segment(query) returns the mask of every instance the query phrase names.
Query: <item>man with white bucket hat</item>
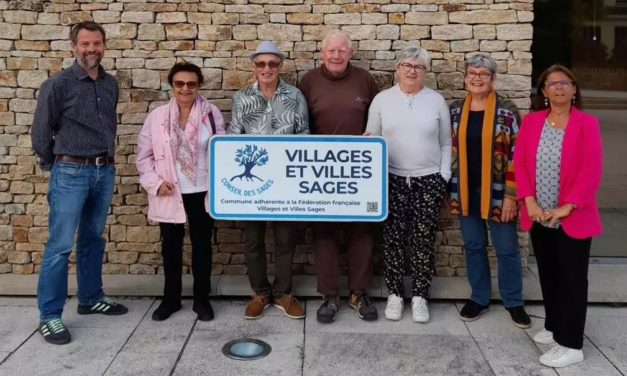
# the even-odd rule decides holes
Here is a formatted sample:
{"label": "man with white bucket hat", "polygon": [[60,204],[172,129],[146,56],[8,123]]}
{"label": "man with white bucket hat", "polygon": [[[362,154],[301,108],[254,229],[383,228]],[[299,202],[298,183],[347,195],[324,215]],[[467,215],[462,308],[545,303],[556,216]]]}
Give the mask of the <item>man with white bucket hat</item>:
{"label": "man with white bucket hat", "polygon": [[[232,118],[228,130],[228,134],[309,134],[309,121],[306,101],[300,90],[282,80],[279,76],[285,56],[272,41],[263,41],[249,57],[253,65],[253,70],[257,79],[255,83],[236,92],[232,101]],[[296,230],[294,222],[273,222],[275,245],[275,278],[272,285],[268,281],[265,243],[266,221],[247,221],[244,226],[246,259],[250,284],[255,294],[245,310],[246,319],[256,319],[262,316],[265,309],[272,304],[283,311],[288,317],[296,319],[304,318],[305,314],[301,304],[291,296],[292,284],[292,265],[296,242]]]}

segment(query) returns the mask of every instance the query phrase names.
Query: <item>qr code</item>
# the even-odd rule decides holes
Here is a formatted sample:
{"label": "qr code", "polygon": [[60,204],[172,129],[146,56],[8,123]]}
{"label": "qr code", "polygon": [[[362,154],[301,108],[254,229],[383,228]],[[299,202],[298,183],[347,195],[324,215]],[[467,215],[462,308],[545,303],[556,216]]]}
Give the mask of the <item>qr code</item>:
{"label": "qr code", "polygon": [[378,202],[368,202],[367,205],[367,212],[370,213],[374,213],[378,212]]}

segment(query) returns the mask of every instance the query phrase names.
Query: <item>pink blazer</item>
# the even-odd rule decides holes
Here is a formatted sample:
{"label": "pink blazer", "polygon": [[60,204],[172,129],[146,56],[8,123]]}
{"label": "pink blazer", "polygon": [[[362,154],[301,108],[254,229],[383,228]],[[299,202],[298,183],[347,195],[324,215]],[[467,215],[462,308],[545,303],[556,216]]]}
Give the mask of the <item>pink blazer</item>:
{"label": "pink blazer", "polygon": [[[148,218],[156,222],[179,223],[186,223],[187,218],[182,201],[182,194],[178,188],[174,157],[169,143],[170,137],[169,132],[163,121],[168,105],[166,104],[153,110],[146,119],[138,138],[136,166],[140,176],[140,183],[146,190],[148,194]],[[214,116],[217,134],[225,134],[225,126],[222,114],[217,107],[211,104],[211,110]],[[157,190],[164,181],[170,182],[174,187],[174,193],[169,196],[157,196]],[[211,135],[211,127],[207,126],[209,120],[204,120],[202,125],[207,127]],[[208,197],[205,201],[205,208],[208,212]]]}
{"label": "pink blazer", "polygon": [[[602,234],[602,224],[595,196],[601,183],[603,160],[602,141],[598,119],[577,109],[573,108],[566,128],[562,147],[560,177],[560,190],[558,202],[560,206],[569,203],[575,204],[578,208],[571,211],[570,215],[561,220],[563,230],[573,238],[582,239]],[[517,187],[517,198],[522,202],[521,213],[521,227],[527,231],[532,227],[533,223],[527,212],[523,198],[536,195],[536,154],[548,109],[528,114],[523,118],[515,149],[514,158],[515,172]]]}

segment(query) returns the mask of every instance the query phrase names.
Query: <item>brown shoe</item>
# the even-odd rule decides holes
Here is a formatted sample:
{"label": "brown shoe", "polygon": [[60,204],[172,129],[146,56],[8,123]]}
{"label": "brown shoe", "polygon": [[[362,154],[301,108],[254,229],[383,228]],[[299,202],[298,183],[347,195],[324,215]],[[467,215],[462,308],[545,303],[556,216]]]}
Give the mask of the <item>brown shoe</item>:
{"label": "brown shoe", "polygon": [[296,319],[304,318],[305,314],[303,309],[301,305],[295,298],[290,295],[286,294],[279,295],[274,295],[274,306],[282,310],[287,316],[291,318]]}
{"label": "brown shoe", "polygon": [[269,296],[255,295],[247,306],[245,312],[245,319],[257,319],[263,315],[265,309],[270,306]]}

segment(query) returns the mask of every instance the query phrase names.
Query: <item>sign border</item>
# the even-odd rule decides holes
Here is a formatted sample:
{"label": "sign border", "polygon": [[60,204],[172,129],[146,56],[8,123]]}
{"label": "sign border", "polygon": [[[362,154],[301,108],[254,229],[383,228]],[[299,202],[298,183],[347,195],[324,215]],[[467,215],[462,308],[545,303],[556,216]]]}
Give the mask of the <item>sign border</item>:
{"label": "sign border", "polygon": [[[380,136],[352,136],[330,135],[261,135],[257,136],[245,135],[232,135],[226,134],[212,136],[209,145],[208,187],[210,191],[208,204],[210,216],[216,220],[275,221],[295,220],[304,222],[308,221],[355,222],[383,222],[388,216],[387,208],[388,186],[388,156],[386,140]],[[280,142],[299,141],[306,141],[339,143],[343,142],[358,143],[378,143],[382,145],[382,174],[384,178],[382,184],[382,214],[378,216],[349,215],[345,216],[331,215],[291,214],[276,214],[272,215],[260,214],[220,214],[216,213],[212,204],[215,199],[215,191],[211,183],[216,181],[214,164],[218,161],[215,154],[215,143],[220,142],[240,142],[273,141],[280,138],[287,140]]]}

